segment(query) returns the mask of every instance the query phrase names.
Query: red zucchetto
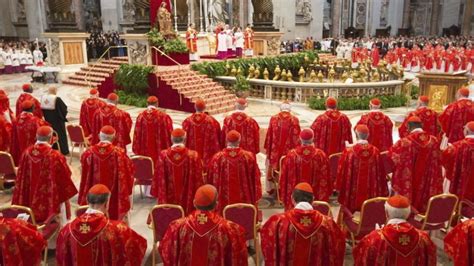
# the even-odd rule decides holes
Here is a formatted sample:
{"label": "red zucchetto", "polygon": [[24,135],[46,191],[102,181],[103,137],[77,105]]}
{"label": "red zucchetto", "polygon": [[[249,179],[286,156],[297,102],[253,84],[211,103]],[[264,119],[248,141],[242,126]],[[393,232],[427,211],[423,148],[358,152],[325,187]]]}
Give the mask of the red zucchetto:
{"label": "red zucchetto", "polygon": [[417,116],[410,116],[412,117],[408,118],[407,122],[417,123],[421,123],[422,122],[420,118]]}
{"label": "red zucchetto", "polygon": [[429,101],[429,97],[424,95],[423,95],[419,97],[419,101],[424,103],[428,103]]}
{"label": "red zucchetto", "polygon": [[179,128],[172,130],[171,136],[175,138],[180,138],[185,137],[186,133],[183,129]]}
{"label": "red zucchetto", "polygon": [[23,83],[22,88],[23,91],[27,91],[31,88],[31,84],[24,84]]}
{"label": "red zucchetto", "polygon": [[459,89],[458,92],[461,96],[465,97],[469,97],[470,93],[469,89],[467,87],[463,87]]}
{"label": "red zucchetto", "polygon": [[369,134],[369,129],[366,125],[362,124],[359,124],[361,125],[357,125],[355,128],[355,131],[362,134]]}
{"label": "red zucchetto", "polygon": [[48,126],[42,126],[38,128],[36,132],[36,135],[41,137],[45,137],[50,136],[53,132],[52,128]]}
{"label": "red zucchetto", "polygon": [[147,103],[150,104],[154,104],[158,103],[158,98],[154,96],[149,96],[147,99]]}
{"label": "red zucchetto", "polygon": [[300,133],[300,139],[308,141],[308,140],[312,140],[314,138],[314,134],[313,130],[309,129],[303,129]]}
{"label": "red zucchetto", "polygon": [[195,104],[195,107],[199,110],[204,110],[206,106],[206,104],[204,100],[200,99],[198,99]]}
{"label": "red zucchetto", "polygon": [[327,107],[331,108],[335,108],[337,105],[337,100],[334,98],[332,97],[328,97],[330,98],[327,98],[325,103]]}
{"label": "red zucchetto", "polygon": [[113,101],[118,101],[119,98],[117,94],[113,93],[110,93],[107,97],[108,100]]}
{"label": "red zucchetto", "polygon": [[377,98],[375,98],[370,101],[371,105],[375,106],[379,106],[381,105],[381,101]]}
{"label": "red zucchetto", "polygon": [[313,194],[313,190],[310,184],[306,182],[300,182],[302,183],[298,183],[295,187],[296,190],[299,190]]}
{"label": "red zucchetto", "polygon": [[102,184],[96,184],[89,189],[88,194],[93,195],[111,194],[111,192],[108,187]]}
{"label": "red zucchetto", "polygon": [[34,103],[32,101],[28,100],[26,101],[25,101],[21,104],[22,110],[32,109],[31,108],[33,107]]}
{"label": "red zucchetto", "polygon": [[387,200],[387,204],[392,207],[395,208],[401,208],[399,209],[409,208],[410,206],[410,204],[409,199],[403,196],[399,195],[396,195],[391,197]]}
{"label": "red zucchetto", "polygon": [[247,100],[244,98],[238,98],[236,101],[239,105],[244,106],[248,105],[247,104]]}
{"label": "red zucchetto", "polygon": [[235,142],[239,141],[241,137],[241,135],[238,131],[234,130],[232,130],[228,132],[226,138],[227,141],[232,143]]}
{"label": "red zucchetto", "polygon": [[100,132],[103,134],[108,135],[113,135],[117,132],[116,131],[112,126],[107,125],[102,127]]}
{"label": "red zucchetto", "polygon": [[194,200],[194,204],[197,206],[201,206],[203,207],[208,206],[212,204],[216,201],[217,195],[217,189],[213,186],[208,184],[202,186],[198,188],[195,194]]}
{"label": "red zucchetto", "polygon": [[472,122],[468,122],[466,125],[466,127],[469,131],[474,132],[474,121],[470,121]]}
{"label": "red zucchetto", "polygon": [[89,93],[91,94],[89,95],[97,95],[98,94],[98,90],[94,88],[95,89],[91,89]]}

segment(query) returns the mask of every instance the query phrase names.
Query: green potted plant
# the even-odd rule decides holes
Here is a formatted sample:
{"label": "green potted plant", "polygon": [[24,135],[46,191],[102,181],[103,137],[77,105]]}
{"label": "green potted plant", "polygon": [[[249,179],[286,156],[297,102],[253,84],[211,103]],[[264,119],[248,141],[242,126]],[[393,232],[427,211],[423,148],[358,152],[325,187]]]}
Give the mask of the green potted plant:
{"label": "green potted plant", "polygon": [[154,70],[154,66],[136,65],[122,64],[116,74],[114,80],[116,85],[122,90],[127,93],[136,93],[142,95],[147,95],[148,86],[148,77]]}
{"label": "green potted plant", "polygon": [[246,98],[249,96],[250,84],[249,80],[245,77],[242,75],[237,75],[235,84],[233,86],[234,93],[235,93],[237,97],[242,98]]}

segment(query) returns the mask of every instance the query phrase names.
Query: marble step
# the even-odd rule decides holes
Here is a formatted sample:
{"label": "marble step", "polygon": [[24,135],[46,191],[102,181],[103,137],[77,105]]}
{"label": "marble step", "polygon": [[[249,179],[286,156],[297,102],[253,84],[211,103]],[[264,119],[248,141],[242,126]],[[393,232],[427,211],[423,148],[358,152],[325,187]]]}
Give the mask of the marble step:
{"label": "marble step", "polygon": [[101,77],[106,78],[110,76],[110,73],[97,72],[93,71],[90,72],[86,71],[79,71],[75,73],[75,75],[86,76],[86,75],[91,76]]}
{"label": "marble step", "polygon": [[79,80],[67,79],[62,81],[63,84],[74,85],[79,86],[90,87],[88,86],[94,87],[96,87],[101,84],[99,83],[93,82],[91,81],[90,83],[86,81],[82,80]]}
{"label": "marble step", "polygon": [[81,71],[89,72],[95,72],[106,73],[110,75],[110,74],[114,73],[115,70],[107,67],[106,68],[102,67],[91,67],[90,65],[86,67],[81,67]]}
{"label": "marble step", "polygon": [[78,75],[75,74],[71,76],[70,75],[69,79],[76,80],[91,81],[99,83],[104,82],[106,78],[101,77],[89,76],[86,79],[86,76]]}

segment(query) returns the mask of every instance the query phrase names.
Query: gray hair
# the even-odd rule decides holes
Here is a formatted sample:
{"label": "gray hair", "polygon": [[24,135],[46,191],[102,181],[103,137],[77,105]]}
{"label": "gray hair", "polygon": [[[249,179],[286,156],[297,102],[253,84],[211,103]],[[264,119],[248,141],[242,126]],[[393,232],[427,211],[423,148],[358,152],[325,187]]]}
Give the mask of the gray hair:
{"label": "gray hair", "polygon": [[387,215],[388,220],[393,219],[404,219],[406,220],[409,216],[411,212],[411,211],[410,207],[406,208],[395,208],[391,206],[386,202],[385,204],[385,208]]}
{"label": "gray hair", "polygon": [[114,138],[115,138],[115,134],[113,135],[106,134],[102,133],[100,133],[99,136],[100,141],[106,141],[113,142]]}

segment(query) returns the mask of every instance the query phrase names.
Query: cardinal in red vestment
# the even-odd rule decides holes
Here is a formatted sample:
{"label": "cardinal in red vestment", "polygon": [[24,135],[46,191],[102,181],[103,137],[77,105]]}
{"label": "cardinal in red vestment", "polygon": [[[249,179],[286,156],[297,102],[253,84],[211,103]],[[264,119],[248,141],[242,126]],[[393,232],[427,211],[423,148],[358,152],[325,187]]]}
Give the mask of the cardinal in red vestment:
{"label": "cardinal in red vestment", "polygon": [[195,108],[196,112],[187,118],[182,123],[182,127],[186,134],[186,147],[197,152],[203,161],[204,169],[207,169],[209,162],[214,154],[220,150],[220,144],[219,140],[221,132],[219,122],[209,115],[205,113],[206,103],[200,99],[195,102]]}
{"label": "cardinal in red vestment", "polygon": [[110,199],[109,212],[109,218],[115,220],[122,220],[127,214],[130,208],[130,196],[132,193],[134,180],[133,175],[134,171],[132,162],[126,154],[125,150],[112,144],[114,140],[116,133],[115,129],[110,126],[104,126],[100,132],[100,142],[94,145],[83,153],[81,157],[81,165],[82,169],[80,187],[78,198],[79,205],[87,205],[87,192],[94,184],[105,184],[112,192]]}
{"label": "cardinal in red vestment", "polygon": [[194,205],[196,209],[187,217],[176,220],[170,224],[163,237],[158,248],[161,257],[165,266],[184,265],[199,265],[244,266],[248,265],[247,251],[244,228],[237,224],[226,220],[215,211],[218,195],[216,188],[211,185],[204,185],[196,191],[194,199]]}
{"label": "cardinal in red vestment", "polygon": [[113,127],[117,131],[116,136],[113,144],[126,150],[126,146],[131,143],[130,133],[132,125],[132,121],[130,115],[126,112],[117,108],[118,100],[119,100],[118,95],[114,93],[110,93],[108,96],[106,105],[96,111],[93,116],[91,132],[92,136],[92,144],[97,144],[99,141],[99,134],[102,127],[108,125]]}
{"label": "cardinal in red vestment", "polygon": [[40,126],[50,125],[46,121],[34,115],[35,107],[33,101],[24,101],[22,104],[23,111],[19,117],[16,124],[13,124],[12,145],[11,151],[16,164],[18,164],[21,156],[25,150],[36,142],[36,132]]}
{"label": "cardinal in red vestment", "polygon": [[381,103],[379,99],[375,98],[370,101],[370,112],[361,116],[361,118],[356,126],[359,125],[366,125],[369,129],[369,135],[368,142],[373,145],[377,148],[382,152],[388,150],[393,144],[392,133],[393,135],[393,124],[389,117],[384,114],[380,111]]}
{"label": "cardinal in red vestment", "polygon": [[345,142],[352,143],[351,123],[347,116],[337,110],[337,103],[336,99],[329,97],[326,101],[327,112],[317,117],[311,126],[314,133],[314,146],[324,151],[327,156],[336,153],[342,152],[345,147]]}
{"label": "cardinal in red vestment", "polygon": [[292,194],[292,200],[295,205],[294,209],[289,210],[284,213],[271,216],[261,229],[261,242],[264,259],[266,266],[287,265],[299,266],[314,265],[322,265],[329,266],[338,265],[343,266],[345,247],[345,235],[331,217],[326,216],[313,209],[311,204],[314,199],[312,186],[307,183],[299,183],[294,188]]}
{"label": "cardinal in red vestment", "polygon": [[450,193],[457,195],[461,201],[465,199],[474,202],[474,192],[472,188],[474,187],[474,132],[474,120],[465,126],[465,138],[456,142],[448,147],[443,153],[442,159],[444,168],[446,169],[446,177],[450,182]]}
{"label": "cardinal in red vestment", "polygon": [[241,137],[240,148],[251,152],[255,154],[259,153],[260,149],[259,142],[260,138],[259,127],[258,123],[251,117],[247,115],[244,111],[247,106],[247,102],[245,98],[240,98],[235,102],[236,110],[232,114],[228,116],[224,119],[221,137],[221,144],[224,146],[226,142],[226,136],[231,130],[235,130],[240,133]]}
{"label": "cardinal in red vestment", "polygon": [[92,122],[94,118],[94,113],[99,109],[105,106],[105,102],[98,98],[98,90],[96,89],[91,89],[90,92],[90,97],[82,102],[80,110],[80,119],[79,117],[80,122],[79,123],[83,129],[84,134],[87,138],[91,135],[92,131]]}
{"label": "cardinal in red vestment", "polygon": [[29,101],[33,102],[34,106],[35,106],[33,114],[37,117],[41,119],[43,118],[43,116],[39,100],[35,98],[32,94],[33,90],[33,87],[29,84],[25,84],[22,86],[23,92],[18,98],[16,104],[16,116],[18,119],[22,112],[22,106],[23,102],[28,101]]}
{"label": "cardinal in red vestment", "polygon": [[36,226],[19,219],[11,218],[6,218],[0,217],[0,265],[40,265],[42,257],[42,251],[46,248],[47,244],[41,233],[37,230]]}
{"label": "cardinal in red vestment", "polygon": [[214,185],[217,189],[219,194],[217,210],[221,213],[225,206],[236,203],[247,203],[255,205],[262,195],[261,183],[260,176],[261,176],[259,167],[258,167],[255,154],[245,150],[238,145],[240,145],[241,135],[237,131],[233,130],[226,135],[227,147],[216,154],[214,156],[209,164],[209,169],[207,179],[207,183]]}
{"label": "cardinal in red vestment", "polygon": [[339,193],[338,202],[353,213],[360,210],[364,201],[371,198],[388,196],[388,187],[384,169],[379,150],[374,146],[369,144],[367,140],[370,134],[369,128],[365,125],[358,125],[355,129],[357,140],[355,145],[345,149],[339,161],[338,171],[336,182],[336,189]]}
{"label": "cardinal in red vestment", "polygon": [[403,265],[432,266],[437,265],[436,246],[431,240],[429,235],[425,232],[417,229],[407,222],[407,219],[410,214],[410,204],[408,198],[398,195],[388,198],[385,207],[388,222],[383,228],[374,230],[369,234],[365,236],[353,250],[354,261],[355,265],[368,266]]}
{"label": "cardinal in red vestment", "polygon": [[61,213],[62,204],[65,203],[78,192],[71,178],[71,172],[64,156],[56,150],[53,150],[50,145],[53,132],[52,128],[47,126],[41,126],[36,133],[37,142],[25,150],[20,160],[15,188],[12,200],[12,204],[24,206],[31,208],[35,217],[36,222],[40,224],[52,216]]}
{"label": "cardinal in red vestment", "polygon": [[9,106],[9,99],[5,92],[0,89],[0,151],[8,152],[11,153],[12,142],[13,132],[13,126],[16,122],[16,118],[11,110]]}
{"label": "cardinal in red vestment", "polygon": [[473,247],[474,229],[474,219],[470,219],[463,222],[455,227],[445,236],[444,241],[444,250],[454,263],[455,266],[474,265],[474,251]]}
{"label": "cardinal in red vestment", "polygon": [[394,170],[392,178],[392,187],[395,192],[410,199],[414,208],[420,212],[425,212],[429,198],[442,192],[443,177],[442,174],[440,144],[436,137],[432,136],[423,130],[421,121],[418,117],[414,116],[408,120],[408,126],[410,133],[407,137],[400,139],[389,151],[389,156],[394,164]]}
{"label": "cardinal in red vestment", "polygon": [[459,89],[457,95],[457,100],[454,102],[448,105],[439,118],[443,132],[445,133],[449,140],[449,143],[453,143],[464,138],[463,127],[469,122],[474,120],[474,106],[473,102],[469,98],[469,88],[464,87]]}
{"label": "cardinal in red vestment", "polygon": [[440,129],[440,125],[438,119],[438,114],[433,110],[428,107],[429,100],[428,96],[420,96],[418,100],[417,110],[410,112],[399,128],[399,132],[400,138],[406,137],[409,133],[407,125],[409,117],[415,116],[419,117],[422,122],[423,130],[432,136],[439,137]]}
{"label": "cardinal in red vestment", "polygon": [[102,184],[96,184],[90,188],[87,194],[87,200],[89,207],[84,214],[78,217],[61,229],[57,240],[56,261],[58,266],[69,266],[76,265],[80,266],[109,265],[141,265],[146,251],[147,245],[146,239],[141,236],[127,226],[124,222],[111,220],[107,217],[107,213],[111,192],[108,187]]}
{"label": "cardinal in red vestment", "polygon": [[289,151],[299,145],[299,137],[300,131],[299,119],[295,116],[291,114],[291,106],[287,100],[280,105],[281,112],[271,117],[265,140],[264,146],[266,150],[267,160],[267,175],[266,190],[271,195],[275,187],[273,181],[274,170],[279,170],[279,165],[281,157],[286,155]]}
{"label": "cardinal in red vestment", "polygon": [[158,110],[158,98],[151,96],[147,99],[148,105],[147,109],[138,115],[135,126],[132,149],[135,154],[151,157],[154,163],[156,164],[159,155],[161,151],[171,147],[171,132],[173,129],[172,121],[169,115]]}
{"label": "cardinal in red vestment", "polygon": [[313,145],[314,132],[310,129],[305,129],[301,131],[300,136],[301,145],[289,152],[283,160],[279,184],[279,195],[280,199],[284,205],[286,210],[293,208],[293,204],[291,195],[295,185],[301,182],[306,182],[310,184],[315,192],[314,199],[321,201],[328,201],[333,189],[333,184],[329,174],[329,165],[328,158],[324,152]]}
{"label": "cardinal in red vestment", "polygon": [[197,152],[189,149],[184,144],[187,139],[185,130],[179,129],[173,130],[171,139],[173,144],[171,148],[161,151],[155,167],[154,178],[152,181],[151,194],[158,199],[158,204],[174,204],[182,206],[186,214],[190,213],[194,209],[193,198],[195,192],[203,183],[203,171],[202,162]]}

